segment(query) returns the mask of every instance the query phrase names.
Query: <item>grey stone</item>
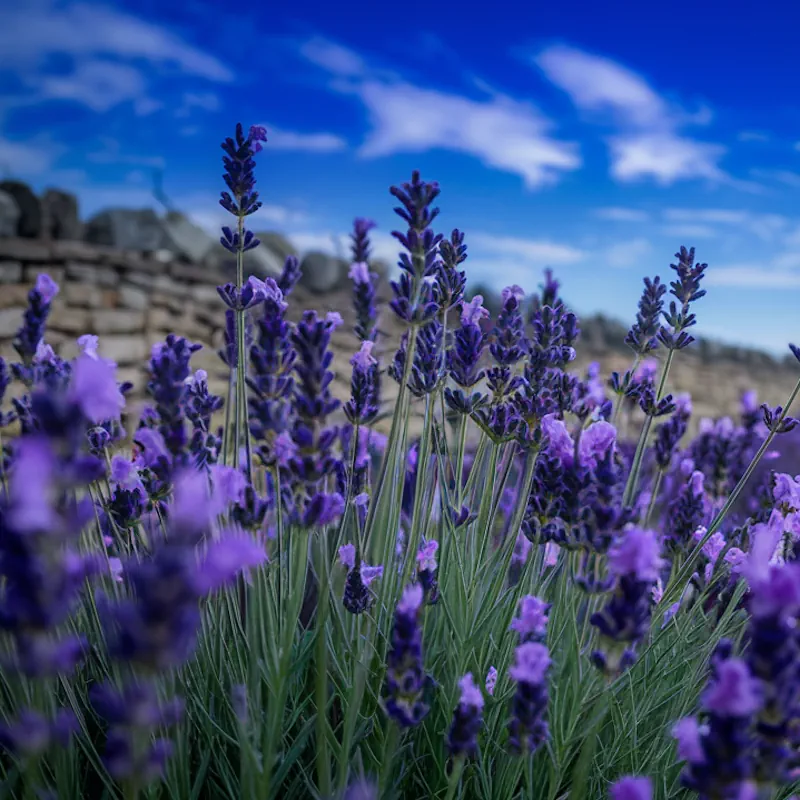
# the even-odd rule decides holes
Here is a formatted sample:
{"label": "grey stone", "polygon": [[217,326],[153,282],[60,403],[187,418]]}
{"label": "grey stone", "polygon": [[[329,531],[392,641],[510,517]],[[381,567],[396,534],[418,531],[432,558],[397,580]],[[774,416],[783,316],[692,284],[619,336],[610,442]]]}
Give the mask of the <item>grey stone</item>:
{"label": "grey stone", "polygon": [[15,307],[0,310],[0,339],[10,339],[15,336],[22,323],[23,315],[25,311],[24,307]]}
{"label": "grey stone", "polygon": [[92,316],[88,310],[77,309],[73,308],[66,308],[62,305],[54,304],[48,320],[48,327],[56,331],[72,334],[76,336],[82,335],[88,332],[90,327]]}
{"label": "grey stone", "polygon": [[86,308],[96,308],[102,304],[102,290],[97,286],[84,283],[72,282],[68,281],[62,286],[63,298],[69,307]]}
{"label": "grey stone", "polygon": [[112,288],[118,285],[119,281],[119,275],[113,268],[75,262],[68,262],[66,266],[66,273],[68,277],[83,282],[90,283],[108,288]]}
{"label": "grey stone", "polygon": [[119,309],[96,311],[92,316],[92,321],[95,332],[99,334],[126,333],[133,333],[145,330],[145,312]]}
{"label": "grey stone", "polygon": [[86,241],[123,250],[156,252],[165,246],[166,236],[162,221],[152,209],[138,209],[112,208],[100,212],[92,217],[86,224],[84,235]]}
{"label": "grey stone", "polygon": [[149,302],[147,292],[134,285],[123,284],[120,288],[120,305],[126,308],[142,311],[147,309]]}
{"label": "grey stone", "polygon": [[210,305],[215,305],[221,303],[221,299],[215,286],[205,285],[202,284],[191,287],[190,292],[191,298],[201,304]]}
{"label": "grey stone", "polygon": [[152,289],[156,278],[154,274],[136,271],[129,272],[126,272],[125,277],[126,281],[136,286],[146,289]]}
{"label": "grey stone", "polygon": [[301,264],[302,277],[299,282],[311,291],[317,293],[325,293],[333,290],[343,281],[347,273],[347,266],[345,262],[322,252],[312,251],[305,255]]}
{"label": "grey stone", "polygon": [[0,283],[21,283],[23,278],[23,270],[22,263],[18,261],[0,261]]}
{"label": "grey stone", "polygon": [[52,253],[50,247],[43,243],[27,239],[17,238],[6,239],[0,238],[0,259],[17,260],[24,262],[46,262],[52,260]]}
{"label": "grey stone", "polygon": [[80,220],[79,213],[78,199],[75,195],[56,189],[48,189],[41,198],[43,236],[51,240],[80,240],[83,232],[83,226]]}
{"label": "grey stone", "polygon": [[27,305],[30,288],[27,284],[16,284],[12,285],[5,285],[0,288],[0,309],[5,309],[13,307],[23,307]]}
{"label": "grey stone", "polygon": [[100,337],[99,348],[101,355],[114,361],[120,365],[139,365],[147,356],[147,344],[143,336],[116,335]]}
{"label": "grey stone", "polygon": [[278,232],[272,231],[254,234],[261,242],[261,246],[265,247],[271,251],[283,261],[290,255],[298,256],[298,251],[286,236]]}
{"label": "grey stone", "polygon": [[0,191],[0,237],[13,237],[17,236],[18,229],[21,213],[18,205],[13,195],[4,191]]}
{"label": "grey stone", "polygon": [[184,214],[170,210],[162,222],[167,241],[167,248],[177,255],[195,264],[202,263],[207,254],[215,244],[215,239],[210,236],[201,228],[190,221]]}
{"label": "grey stone", "polygon": [[28,185],[20,181],[8,180],[0,182],[0,190],[12,196],[17,204],[20,214],[17,226],[17,235],[23,238],[37,239],[41,234],[42,228],[42,212],[40,200]]}

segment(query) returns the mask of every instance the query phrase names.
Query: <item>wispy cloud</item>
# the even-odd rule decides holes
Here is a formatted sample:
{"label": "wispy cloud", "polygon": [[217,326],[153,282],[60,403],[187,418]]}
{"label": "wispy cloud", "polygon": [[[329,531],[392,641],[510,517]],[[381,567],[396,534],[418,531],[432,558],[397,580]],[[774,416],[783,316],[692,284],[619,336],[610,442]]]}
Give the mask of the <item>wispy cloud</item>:
{"label": "wispy cloud", "polygon": [[787,170],[773,170],[753,169],[750,174],[754,177],[763,180],[773,180],[783,184],[792,188],[800,188],[800,173]]}
{"label": "wispy cloud", "polygon": [[544,240],[537,240],[494,235],[483,233],[478,233],[469,235],[468,242],[471,246],[503,256],[510,256],[527,261],[539,262],[543,267],[549,264],[568,264],[577,262],[584,258],[584,252],[572,246]]}
{"label": "wispy cloud", "polygon": [[424,152],[439,149],[463,153],[479,159],[485,166],[521,176],[527,188],[536,188],[556,182],[563,173],[577,169],[582,164],[577,145],[554,137],[554,124],[534,106],[499,93],[491,93],[488,98],[478,99],[422,87],[372,70],[360,56],[336,44],[317,39],[301,47],[301,55],[338,78],[331,86],[339,92],[356,96],[363,103],[369,115],[370,129],[359,153],[364,158],[375,158],[400,153]]}
{"label": "wispy cloud", "polygon": [[769,135],[765,132],[759,131],[744,130],[737,134],[737,140],[741,142],[760,142],[758,143],[768,142],[770,139]]}
{"label": "wispy cloud", "polygon": [[6,5],[0,12],[0,50],[8,60],[18,66],[40,64],[45,57],[56,53],[75,57],[112,56],[123,59],[141,59],[155,63],[174,65],[186,74],[222,82],[233,81],[234,75],[231,69],[214,56],[182,39],[166,29],[114,8],[89,2],[79,2],[61,6],[49,0],[28,0],[24,3]]}
{"label": "wispy cloud", "polygon": [[620,182],[629,182],[650,178],[665,186],[681,180],[696,179],[724,181],[727,177],[718,164],[726,150],[721,145],[700,141],[681,134],[679,130],[688,125],[706,124],[712,115],[706,107],[694,114],[667,102],[641,76],[612,60],[563,45],[555,45],[544,50],[533,59],[549,80],[567,93],[578,108],[591,115],[609,118],[620,131],[608,141],[612,160],[611,173]]}
{"label": "wispy cloud", "polygon": [[687,239],[712,238],[719,236],[719,230],[708,225],[694,224],[686,223],[684,224],[674,224],[663,226],[660,230],[662,234],[673,237],[683,237]]}
{"label": "wispy cloud", "polygon": [[270,149],[279,150],[324,153],[337,152],[346,149],[347,145],[346,141],[340,136],[328,132],[314,133],[303,133],[284,130],[268,124],[266,126]]}
{"label": "wispy cloud", "polygon": [[771,269],[759,264],[744,264],[717,268],[708,272],[706,284],[710,285],[767,289],[781,289],[800,288],[800,271],[793,271],[789,269]]}
{"label": "wispy cloud", "polygon": [[8,64],[12,63],[25,91],[14,96],[12,105],[21,106],[37,104],[50,99],[78,103],[101,114],[123,103],[131,103],[135,114],[142,115],[150,114],[162,107],[164,103],[152,97],[150,84],[153,76],[147,67],[170,68],[190,77],[215,82],[231,82],[234,77],[232,70],[215,56],[192,44],[165,28],[109,6],[87,2],[78,2],[65,5],[48,0],[30,0],[21,4],[7,4],[0,8],[0,50]]}
{"label": "wispy cloud", "polygon": [[609,221],[624,222],[631,222],[635,223],[646,222],[650,219],[650,215],[645,211],[639,209],[635,209],[622,207],[606,207],[594,209],[594,214],[597,218]]}
{"label": "wispy cloud", "polygon": [[749,232],[763,241],[775,241],[789,224],[789,220],[783,215],[770,213],[759,213],[741,209],[685,208],[668,208],[663,211],[663,217],[665,221],[675,223],[696,224],[735,227]]}
{"label": "wispy cloud", "polygon": [[139,155],[126,152],[119,140],[107,136],[103,136],[98,139],[100,145],[98,149],[90,151],[86,154],[86,161],[98,164],[121,164],[158,169],[163,169],[166,164],[164,157],[153,155]]}
{"label": "wispy cloud", "polygon": [[651,253],[653,248],[649,240],[642,238],[637,238],[632,240],[615,243],[606,250],[605,255],[606,262],[611,266],[617,268],[625,268],[634,266]]}

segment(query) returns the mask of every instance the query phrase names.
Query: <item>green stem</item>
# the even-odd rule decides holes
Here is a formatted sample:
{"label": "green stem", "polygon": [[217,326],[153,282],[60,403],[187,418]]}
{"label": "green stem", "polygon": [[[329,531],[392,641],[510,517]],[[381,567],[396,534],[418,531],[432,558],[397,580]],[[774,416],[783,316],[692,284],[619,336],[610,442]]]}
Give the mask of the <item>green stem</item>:
{"label": "green stem", "polygon": [[328,680],[326,628],[329,596],[326,539],[318,534],[317,541],[319,596],[316,614],[316,659],[315,694],[316,716],[316,760],[319,791],[322,797],[329,797],[331,786],[331,765],[327,732],[328,724],[327,712],[328,706]]}
{"label": "green stem", "polygon": [[644,526],[647,527],[650,519],[654,510],[664,473],[663,470],[659,469],[656,474],[653,487],[651,491],[651,495],[644,520]]}
{"label": "green stem", "polygon": [[465,765],[465,761],[463,756],[458,756],[452,765],[452,767],[448,782],[448,788],[445,800],[453,800],[456,794]]}
{"label": "green stem", "polygon": [[396,724],[391,720],[387,720],[388,729],[385,737],[381,763],[381,769],[379,783],[379,796],[380,800],[386,800],[389,796],[389,790],[392,784],[392,776],[394,769],[394,764],[399,742],[399,731]]}

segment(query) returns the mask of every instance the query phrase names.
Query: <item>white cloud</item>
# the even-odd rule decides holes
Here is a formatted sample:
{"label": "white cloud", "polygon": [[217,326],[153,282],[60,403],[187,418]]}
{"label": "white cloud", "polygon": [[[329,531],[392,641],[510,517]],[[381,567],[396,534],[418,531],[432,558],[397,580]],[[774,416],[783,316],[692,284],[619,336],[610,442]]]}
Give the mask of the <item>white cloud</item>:
{"label": "white cloud", "polygon": [[121,142],[111,137],[103,136],[98,138],[102,148],[86,154],[86,160],[97,164],[121,164],[158,169],[163,169],[167,164],[162,156],[146,155],[139,155],[123,152]]}
{"label": "white cloud", "polygon": [[[691,225],[722,226],[732,226],[749,232],[764,241],[773,241],[784,231],[789,223],[788,219],[782,215],[769,213],[759,213],[738,209],[670,208],[663,210],[663,219],[672,223],[686,223]],[[718,235],[723,235],[724,231],[720,230]]]}
{"label": "white cloud", "polygon": [[774,180],[784,184],[792,188],[800,188],[800,173],[789,171],[791,170],[769,170],[753,169],[750,174],[756,177],[762,179]]}
{"label": "white cloud", "polygon": [[488,251],[503,256],[511,256],[526,261],[538,262],[543,265],[552,264],[567,264],[577,262],[584,258],[585,253],[578,249],[571,246],[543,240],[534,240],[503,236],[496,236],[482,233],[470,234],[467,240],[468,246],[478,248],[482,251]]}
{"label": "white cloud", "polygon": [[650,219],[650,215],[644,210],[620,207],[607,207],[595,209],[594,214],[597,218],[609,221],[624,222],[645,222]]}
{"label": "white cloud", "polygon": [[702,238],[714,238],[719,236],[719,231],[711,226],[698,224],[678,224],[668,225],[661,228],[661,234],[672,237],[684,237],[689,239]]}
{"label": "white cloud", "polygon": [[609,247],[605,253],[605,259],[610,266],[618,268],[624,268],[634,266],[649,255],[652,251],[652,246],[648,240],[643,238],[637,238],[632,240],[617,243]]}
{"label": "white cloud", "polygon": [[760,131],[752,131],[746,130],[740,132],[737,136],[737,140],[743,142],[767,142],[770,138],[768,134]]}
{"label": "white cloud", "polygon": [[126,101],[140,100],[146,96],[146,83],[143,76],[139,70],[128,65],[100,59],[88,59],[77,64],[71,73],[61,76],[42,76],[31,81],[42,98],[73,101],[86,106],[96,112],[104,112]]}
{"label": "white cloud", "polygon": [[210,92],[185,92],[182,97],[181,105],[176,110],[173,115],[177,118],[183,118],[188,117],[195,108],[205,111],[212,112],[220,110],[220,100],[217,94]]}
{"label": "white cloud", "polygon": [[706,280],[706,285],[711,285],[735,287],[745,287],[765,289],[779,289],[800,288],[800,272],[787,269],[773,269],[764,265],[756,264],[745,264],[726,267],[719,267],[709,271]]}
{"label": "white cloud", "polygon": [[556,182],[562,173],[577,169],[581,164],[577,144],[556,139],[552,134],[553,124],[532,105],[494,92],[487,100],[479,100],[418,86],[370,71],[359,56],[332,43],[317,39],[305,44],[301,51],[306,58],[339,78],[332,85],[335,90],[358,97],[367,109],[371,128],[359,153],[363,158],[375,158],[400,153],[415,153],[441,149],[463,153],[479,159],[485,166],[521,176],[529,189]]}
{"label": "white cloud", "polygon": [[362,84],[357,91],[369,111],[372,129],[360,152],[363,157],[372,158],[402,152],[424,152],[435,148],[459,152],[475,157],[487,166],[521,176],[526,186],[531,189],[556,182],[561,173],[577,169],[581,163],[576,144],[557,140],[548,134],[552,126],[532,105],[501,96],[482,102],[438,91],[419,88],[406,83],[372,82]]}
{"label": "white cloud", "polygon": [[647,127],[660,124],[669,112],[667,105],[647,84],[641,77],[611,60],[590,54],[568,46],[556,45],[541,52],[535,60],[549,80],[568,93],[579,108],[591,111],[612,111],[622,122],[640,127]]}
{"label": "white cloud", "polygon": [[12,176],[26,177],[40,175],[49,171],[57,156],[61,153],[60,149],[55,152],[50,149],[50,143],[46,143],[40,138],[34,142],[30,141],[23,143],[10,140],[0,137],[0,172]]}
{"label": "white cloud", "polygon": [[681,180],[698,179],[731,183],[730,179],[717,164],[727,150],[720,145],[696,140],[681,134],[679,130],[687,125],[709,124],[712,115],[707,107],[691,113],[666,101],[640,76],[612,60],[584,52],[575,48],[559,45],[545,49],[534,60],[549,80],[567,93],[578,108],[584,111],[610,115],[619,132],[608,140],[612,163],[611,175],[623,183],[649,178],[665,186]]}
{"label": "white cloud", "polygon": [[336,152],[346,149],[347,143],[343,138],[331,133],[302,133],[282,130],[266,124],[269,145],[270,149],[279,150],[324,153]]}
{"label": "white cloud", "polygon": [[366,73],[366,66],[362,58],[352,50],[320,37],[315,37],[303,43],[300,49],[301,54],[309,61],[331,73],[343,77],[356,77]]}
{"label": "white cloud", "polygon": [[13,63],[17,68],[40,64],[45,57],[55,54],[83,57],[103,55],[126,59],[142,59],[154,63],[175,65],[184,73],[214,81],[229,82],[234,78],[232,71],[216,57],[188,43],[166,29],[114,8],[88,2],[80,2],[61,7],[48,0],[27,0],[27,2],[7,5],[0,11],[0,49],[8,63]]}
{"label": "white cloud", "polygon": [[678,136],[672,133],[636,133],[613,137],[610,141],[612,160],[611,174],[623,183],[651,177],[661,185],[669,185],[681,179],[702,178],[714,180],[723,180],[725,175],[716,164],[725,151],[724,147]]}

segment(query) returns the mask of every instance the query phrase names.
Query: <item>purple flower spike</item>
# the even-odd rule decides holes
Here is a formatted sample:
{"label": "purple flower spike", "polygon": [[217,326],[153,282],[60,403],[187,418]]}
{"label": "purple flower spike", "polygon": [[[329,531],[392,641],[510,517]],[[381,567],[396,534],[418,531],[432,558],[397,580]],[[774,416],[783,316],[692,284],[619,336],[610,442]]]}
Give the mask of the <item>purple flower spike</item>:
{"label": "purple flower spike", "polygon": [[514,755],[529,755],[539,748],[549,737],[549,728],[545,718],[548,702],[547,674],[551,663],[548,648],[541,643],[529,642],[518,646],[515,652],[515,662],[509,671],[509,676],[517,685],[511,706],[511,720],[509,724],[509,747]]}
{"label": "purple flower spike", "polygon": [[547,613],[550,608],[549,604],[532,595],[526,595],[520,602],[520,615],[512,621],[510,629],[517,632],[520,637],[520,643],[533,642],[543,642],[546,634],[548,619]]}
{"label": "purple flower spike", "polygon": [[422,650],[422,632],[419,622],[419,617],[424,595],[422,585],[414,584],[405,589],[396,608],[387,663],[387,670],[382,701],[385,712],[402,728],[415,727],[427,714],[430,707],[424,697],[431,684],[424,670]]}
{"label": "purple flower spike", "polygon": [[119,419],[126,402],[121,392],[116,379],[116,366],[113,362],[84,353],[73,362],[69,392],[70,399],[79,406],[87,419],[96,424]]}
{"label": "purple flower spike", "polygon": [[626,776],[614,783],[610,789],[610,796],[611,800],[652,800],[653,794],[653,789],[652,780],[648,777],[644,777]]}
{"label": "purple flower spike", "polygon": [[304,527],[320,527],[331,524],[338,520],[344,511],[345,503],[341,495],[337,493],[318,493],[311,498],[304,513],[303,522]]}
{"label": "purple flower spike", "polygon": [[448,737],[448,749],[452,757],[456,758],[460,756],[474,756],[477,750],[477,737],[482,724],[482,713],[484,705],[484,698],[479,688],[475,683],[471,673],[467,673],[459,680],[459,686],[461,693],[459,702],[455,710]]}
{"label": "purple flower spike", "polygon": [[488,695],[493,697],[498,675],[497,669],[493,666],[491,666],[488,671],[485,681],[485,688]]}

